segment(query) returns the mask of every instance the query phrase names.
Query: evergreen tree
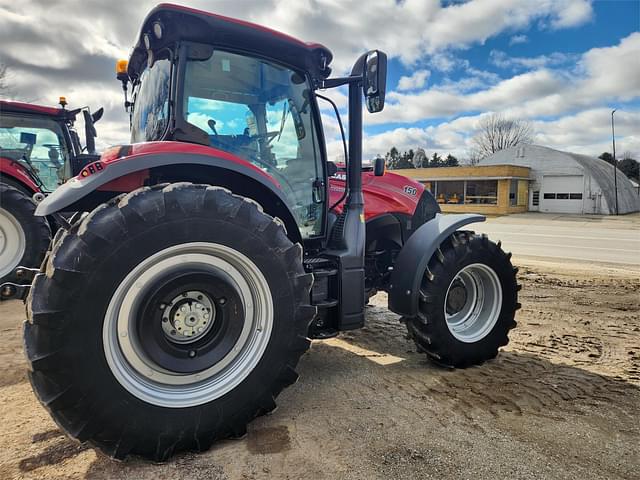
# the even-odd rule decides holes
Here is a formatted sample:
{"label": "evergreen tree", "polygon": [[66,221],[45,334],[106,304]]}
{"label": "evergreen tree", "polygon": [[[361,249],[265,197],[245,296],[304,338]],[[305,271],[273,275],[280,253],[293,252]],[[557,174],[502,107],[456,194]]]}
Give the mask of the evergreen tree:
{"label": "evergreen tree", "polygon": [[459,166],[459,163],[456,157],[450,154],[449,153],[444,161],[445,166],[450,167]]}
{"label": "evergreen tree", "polygon": [[439,167],[443,165],[443,163],[442,159],[438,154],[434,152],[430,160],[429,161],[429,167]]}

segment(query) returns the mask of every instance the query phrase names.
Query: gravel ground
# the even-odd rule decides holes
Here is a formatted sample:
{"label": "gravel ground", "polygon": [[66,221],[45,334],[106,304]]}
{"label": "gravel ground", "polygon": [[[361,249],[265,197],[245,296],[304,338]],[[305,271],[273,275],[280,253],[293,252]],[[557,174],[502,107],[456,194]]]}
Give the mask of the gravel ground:
{"label": "gravel ground", "polygon": [[21,341],[22,305],[18,302],[0,303],[0,328],[3,339],[0,356],[4,368],[0,380],[0,478],[49,479],[53,478],[220,479],[433,479],[483,478],[640,479],[640,276],[638,270],[531,262],[520,267],[522,309],[510,344],[495,361],[467,370],[447,370],[430,365],[406,338],[404,326],[385,307],[387,298],[378,294],[367,311],[368,327],[331,340],[315,343],[299,364],[301,380],[279,396],[279,410],[252,423],[245,439],[219,443],[204,454],[182,454],[163,465],[132,458],[116,463],[65,437],[34,398],[26,378]]}

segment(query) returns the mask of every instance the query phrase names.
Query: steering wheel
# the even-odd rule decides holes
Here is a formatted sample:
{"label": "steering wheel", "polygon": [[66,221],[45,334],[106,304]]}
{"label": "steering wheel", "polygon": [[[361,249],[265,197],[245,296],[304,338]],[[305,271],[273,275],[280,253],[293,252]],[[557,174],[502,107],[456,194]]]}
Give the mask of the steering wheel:
{"label": "steering wheel", "polygon": [[212,131],[215,136],[219,136],[218,131],[217,133],[216,126],[217,122],[212,118],[207,121],[207,124]]}
{"label": "steering wheel", "polygon": [[280,131],[271,131],[263,134],[257,133],[259,134],[252,135],[252,137],[257,138],[262,138],[266,139],[268,145],[270,145],[273,140],[278,136],[280,135]]}

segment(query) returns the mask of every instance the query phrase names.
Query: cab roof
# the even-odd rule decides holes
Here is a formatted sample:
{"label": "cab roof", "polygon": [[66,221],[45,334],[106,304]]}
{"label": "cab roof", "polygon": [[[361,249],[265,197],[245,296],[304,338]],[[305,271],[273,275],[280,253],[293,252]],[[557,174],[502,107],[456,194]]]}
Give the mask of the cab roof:
{"label": "cab roof", "polygon": [[[251,53],[277,61],[309,73],[313,78],[320,79],[328,77],[331,71],[329,65],[332,59],[332,54],[329,49],[318,43],[308,43],[272,29],[253,23],[183,6],[170,4],[159,4],[148,14],[143,23],[140,34],[129,61],[128,74],[132,79],[137,78],[146,66],[147,54],[143,36],[146,32],[150,35],[152,50],[158,50],[181,40],[209,44],[215,47]],[[154,22],[161,22],[163,29],[162,39],[158,40],[153,33]]]}
{"label": "cab roof", "polygon": [[0,113],[19,113],[36,114],[48,116],[62,117],[69,113],[69,111],[58,107],[52,107],[33,104],[13,101],[5,100],[0,100]]}

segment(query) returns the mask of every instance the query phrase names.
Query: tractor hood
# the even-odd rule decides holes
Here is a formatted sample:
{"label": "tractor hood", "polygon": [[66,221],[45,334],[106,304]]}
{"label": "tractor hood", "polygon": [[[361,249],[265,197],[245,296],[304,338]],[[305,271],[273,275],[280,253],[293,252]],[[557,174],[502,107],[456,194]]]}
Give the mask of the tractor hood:
{"label": "tractor hood", "polygon": [[[376,177],[372,169],[362,173],[363,192],[365,199],[365,216],[367,220],[389,212],[402,213],[412,216],[425,188],[421,183],[401,175],[387,172],[382,176]],[[338,171],[330,180],[329,184],[330,204],[335,203],[343,193],[345,186],[346,176],[344,171]],[[336,208],[337,212],[342,212],[343,204],[339,204]]]}

